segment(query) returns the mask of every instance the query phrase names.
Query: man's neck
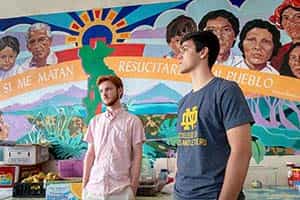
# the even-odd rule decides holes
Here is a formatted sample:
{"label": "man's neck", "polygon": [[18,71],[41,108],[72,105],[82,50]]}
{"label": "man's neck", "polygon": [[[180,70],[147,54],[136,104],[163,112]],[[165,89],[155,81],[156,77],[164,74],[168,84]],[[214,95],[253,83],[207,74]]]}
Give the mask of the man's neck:
{"label": "man's neck", "polygon": [[107,110],[112,111],[113,112],[118,110],[122,108],[121,103],[120,102],[116,102],[115,104],[111,106],[107,106]]}
{"label": "man's neck", "polygon": [[191,72],[192,82],[192,87],[193,91],[197,91],[199,90],[208,84],[214,77],[214,76],[209,68],[209,66],[207,65],[205,66],[201,65],[203,66],[198,66]]}

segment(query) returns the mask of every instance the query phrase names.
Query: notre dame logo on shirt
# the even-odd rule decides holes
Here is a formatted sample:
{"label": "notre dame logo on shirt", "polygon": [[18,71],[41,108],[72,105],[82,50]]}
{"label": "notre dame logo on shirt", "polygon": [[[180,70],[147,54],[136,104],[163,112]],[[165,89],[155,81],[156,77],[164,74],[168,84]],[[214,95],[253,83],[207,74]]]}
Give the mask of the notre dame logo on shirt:
{"label": "notre dame logo on shirt", "polygon": [[199,136],[199,134],[197,130],[195,130],[198,120],[198,108],[199,107],[195,106],[191,108],[187,108],[183,114],[182,113],[181,127],[183,127],[183,131],[178,133],[179,135],[179,140],[177,144],[179,146],[207,146],[207,140],[204,138]]}
{"label": "notre dame logo on shirt", "polygon": [[189,131],[195,129],[196,123],[197,125],[198,115],[198,107],[196,106],[195,105],[192,109],[188,108],[186,110],[183,114],[182,117],[181,126],[182,126],[184,131]]}

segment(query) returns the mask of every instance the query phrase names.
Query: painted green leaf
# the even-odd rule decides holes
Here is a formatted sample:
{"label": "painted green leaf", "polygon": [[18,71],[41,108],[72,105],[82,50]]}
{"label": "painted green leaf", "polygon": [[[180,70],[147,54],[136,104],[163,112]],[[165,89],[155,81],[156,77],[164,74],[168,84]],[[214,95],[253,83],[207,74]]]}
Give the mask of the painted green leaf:
{"label": "painted green leaf", "polygon": [[258,165],[263,159],[265,154],[265,148],[263,144],[260,140],[255,140],[257,141],[252,141],[252,156]]}

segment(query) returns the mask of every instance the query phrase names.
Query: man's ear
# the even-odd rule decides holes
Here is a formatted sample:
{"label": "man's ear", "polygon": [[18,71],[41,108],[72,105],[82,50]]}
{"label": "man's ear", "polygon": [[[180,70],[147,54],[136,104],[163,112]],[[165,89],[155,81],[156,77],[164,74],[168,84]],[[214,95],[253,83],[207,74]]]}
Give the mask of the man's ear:
{"label": "man's ear", "polygon": [[123,95],[124,91],[124,89],[122,88],[120,88],[118,89],[119,93],[119,98],[121,99]]}
{"label": "man's ear", "polygon": [[201,48],[203,49],[199,51],[199,53],[200,59],[204,59],[208,57],[209,49],[207,47],[203,47],[205,48]]}

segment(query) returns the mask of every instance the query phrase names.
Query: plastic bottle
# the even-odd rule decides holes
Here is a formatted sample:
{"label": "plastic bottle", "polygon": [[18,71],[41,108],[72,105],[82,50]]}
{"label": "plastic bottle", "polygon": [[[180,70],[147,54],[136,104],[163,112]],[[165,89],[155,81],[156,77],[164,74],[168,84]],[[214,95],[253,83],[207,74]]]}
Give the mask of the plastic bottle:
{"label": "plastic bottle", "polygon": [[288,168],[288,172],[287,176],[288,180],[288,186],[291,188],[295,187],[294,186],[294,182],[293,178],[294,180],[293,173],[293,169],[295,165],[295,163],[291,162],[287,162],[286,165]]}

